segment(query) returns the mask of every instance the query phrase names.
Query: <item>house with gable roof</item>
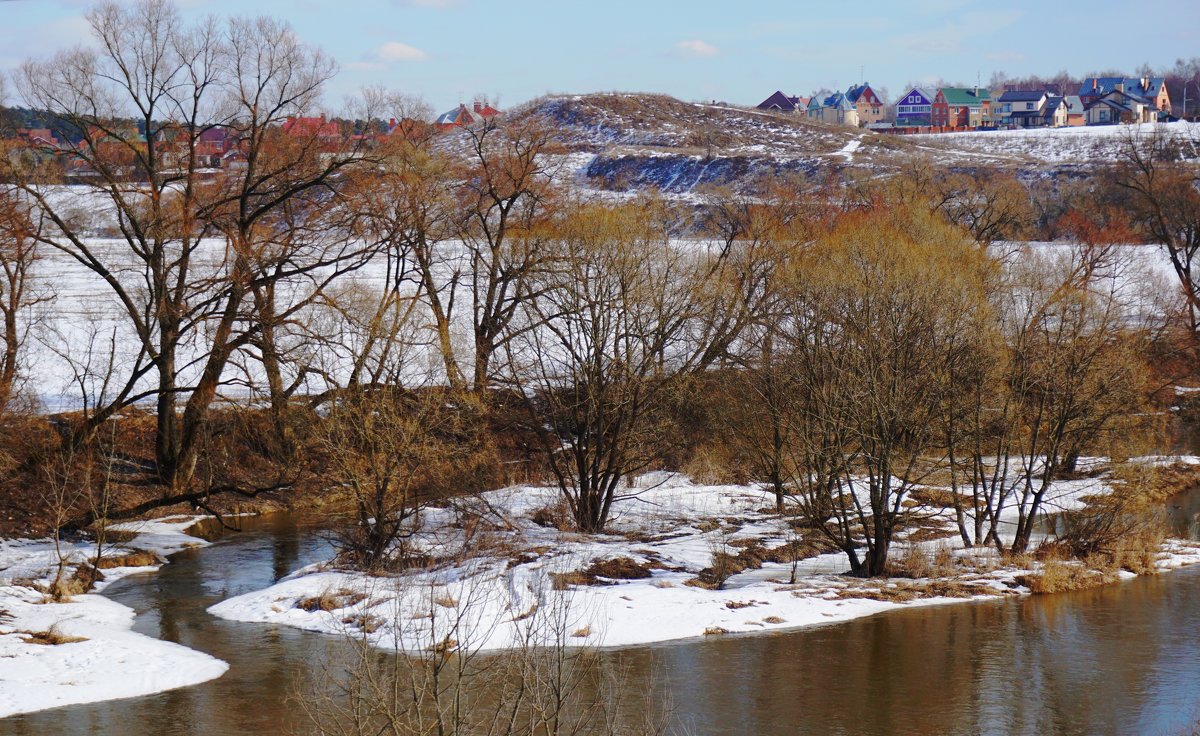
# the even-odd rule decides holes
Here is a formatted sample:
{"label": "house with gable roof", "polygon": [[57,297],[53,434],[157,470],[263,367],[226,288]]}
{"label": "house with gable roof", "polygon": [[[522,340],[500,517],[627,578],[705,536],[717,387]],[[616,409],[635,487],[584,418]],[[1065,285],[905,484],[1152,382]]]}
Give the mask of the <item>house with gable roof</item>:
{"label": "house with gable roof", "polygon": [[992,119],[991,96],[987,90],[976,88],[947,88],[939,89],[931,106],[931,121],[934,126],[944,126],[978,128],[990,123]]}
{"label": "house with gable roof", "polygon": [[863,84],[852,86],[846,91],[846,99],[855,106],[857,115],[857,125],[864,126],[881,123],[885,120],[886,115],[884,102],[871,87],[869,83],[865,82]]}
{"label": "house with gable roof", "polygon": [[434,125],[440,131],[445,132],[454,128],[468,126],[501,115],[501,111],[493,107],[484,100],[475,100],[470,111],[465,104],[461,104],[456,108],[440,115],[435,121]]}
{"label": "house with gable roof", "polygon": [[1115,89],[1084,105],[1087,125],[1131,124],[1154,122],[1159,118],[1160,112],[1153,101],[1138,95]]}
{"label": "house with gable roof", "polygon": [[1043,90],[1006,90],[996,101],[993,109],[995,117],[1000,124],[1016,128],[1061,127],[1067,125],[1070,107],[1062,96]]}
{"label": "house with gable roof", "polygon": [[1100,77],[1086,79],[1081,83],[1078,94],[1084,105],[1088,106],[1112,92],[1116,91],[1147,100],[1158,110],[1169,114],[1172,110],[1171,103],[1164,78],[1139,78]]}
{"label": "house with gable roof", "polygon": [[806,116],[808,111],[809,98],[785,95],[782,91],[777,91],[755,107],[761,110],[769,110]]}
{"label": "house with gable roof", "polygon": [[850,101],[846,94],[842,92],[835,92],[824,98],[817,109],[816,119],[826,123],[856,127],[860,124],[856,105]]}
{"label": "house with gable roof", "polygon": [[896,125],[904,127],[919,126],[927,126],[932,124],[932,104],[937,94],[924,88],[914,87],[899,98],[895,104],[896,114]]}

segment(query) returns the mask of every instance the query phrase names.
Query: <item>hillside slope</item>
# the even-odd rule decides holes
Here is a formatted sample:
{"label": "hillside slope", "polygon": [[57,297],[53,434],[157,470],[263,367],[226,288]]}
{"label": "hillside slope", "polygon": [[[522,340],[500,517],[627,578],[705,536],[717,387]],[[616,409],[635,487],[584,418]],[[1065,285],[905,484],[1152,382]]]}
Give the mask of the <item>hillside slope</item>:
{"label": "hillside slope", "polygon": [[585,188],[611,192],[629,192],[652,188],[683,198],[707,186],[725,186],[752,191],[763,179],[796,176],[816,181],[836,171],[874,175],[890,173],[912,158],[924,158],[940,167],[970,173],[1002,167],[1022,179],[1076,179],[1091,175],[1097,166],[1117,160],[1129,137],[1162,134],[1176,142],[1181,158],[1200,161],[1200,124],[1181,123],[1156,126],[1118,126],[906,136],[883,135],[862,129],[824,124],[784,114],[733,107],[684,102],[664,95],[611,93],[540,98],[508,113],[518,121],[535,117],[555,131],[560,178]]}
{"label": "hillside slope", "polygon": [[513,112],[514,116],[539,118],[554,129],[564,150],[565,173],[588,187],[614,191],[627,191],[653,187],[669,193],[685,194],[707,185],[750,187],[764,176],[820,176],[824,171],[848,167],[890,165],[898,161],[898,153],[913,148],[909,143],[856,129],[811,122],[786,115],[730,107],[684,102],[661,95],[629,94],[596,94],[539,99]]}

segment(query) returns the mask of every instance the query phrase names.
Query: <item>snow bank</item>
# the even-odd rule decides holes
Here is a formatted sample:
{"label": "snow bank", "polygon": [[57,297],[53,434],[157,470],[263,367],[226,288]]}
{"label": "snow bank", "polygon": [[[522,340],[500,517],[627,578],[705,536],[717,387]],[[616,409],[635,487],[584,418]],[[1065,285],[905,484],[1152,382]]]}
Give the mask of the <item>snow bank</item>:
{"label": "snow bank", "polygon": [[[34,586],[46,586],[52,579],[61,553],[72,568],[95,555],[95,547],[85,543],[64,543],[56,550],[52,540],[4,540],[0,542],[0,610],[6,614],[0,621],[0,717],[75,704],[145,695],[203,682],[221,676],[229,666],[209,655],[133,632],[134,610],[92,592],[62,603],[49,602]],[[136,533],[130,541],[104,551],[105,558],[142,550],[164,555],[208,543],[183,533],[201,517],[176,517],[172,519],[116,525],[112,529]],[[107,568],[97,590],[129,575],[157,570],[157,566]],[[37,643],[51,638],[62,643]]]}
{"label": "snow bank", "polygon": [[[1004,568],[989,550],[956,550],[954,554],[968,560],[953,577],[934,580],[861,581],[841,576],[848,566],[842,553],[818,555],[796,562],[794,583],[792,562],[768,562],[733,576],[720,591],[695,586],[698,573],[712,565],[714,551],[735,555],[748,547],[778,551],[794,539],[785,521],[771,513],[773,495],[759,486],[696,486],[680,475],[643,477],[628,499],[617,502],[610,534],[587,536],[540,526],[532,522],[533,511],[553,506],[555,490],[536,487],[511,488],[484,495],[487,509],[495,511],[495,525],[486,536],[476,535],[468,544],[456,530],[454,510],[430,509],[415,540],[438,565],[392,577],[372,577],[319,564],[299,570],[269,588],[228,599],[208,609],[213,615],[232,620],[292,626],[318,632],[364,636],[380,647],[409,651],[436,649],[448,641],[477,650],[504,649],[557,641],[599,647],[642,645],[718,634],[783,630],[844,621],[897,608],[1028,593],[1018,577],[1037,570]],[[1110,490],[1103,479],[1056,482],[1047,496],[1047,512],[1078,508],[1086,497]],[[928,508],[929,528],[941,528],[948,538],[913,543],[932,551],[955,542],[950,511]],[[1160,559],[1163,570],[1200,561],[1200,550],[1174,541]],[[639,574],[604,578],[602,562],[620,560]],[[580,584],[590,571],[593,585]]]}

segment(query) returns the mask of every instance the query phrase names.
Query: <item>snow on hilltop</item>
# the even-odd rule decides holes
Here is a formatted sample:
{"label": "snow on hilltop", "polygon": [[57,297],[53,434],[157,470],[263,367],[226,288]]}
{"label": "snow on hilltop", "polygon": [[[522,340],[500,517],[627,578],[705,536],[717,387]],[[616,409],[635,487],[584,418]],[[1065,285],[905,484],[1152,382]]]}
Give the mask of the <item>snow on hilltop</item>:
{"label": "snow on hilltop", "polygon": [[564,175],[586,186],[611,191],[627,191],[653,187],[668,193],[685,194],[705,185],[748,185],[766,176],[816,176],[826,169],[868,163],[874,167],[894,161],[896,152],[913,148],[906,141],[869,134],[860,129],[822,124],[783,114],[717,105],[690,103],[661,95],[637,94],[593,94],[578,96],[540,98],[509,114],[519,119],[536,116],[552,128],[563,151]]}
{"label": "snow on hilltop", "polygon": [[[797,176],[816,180],[839,168],[875,173],[895,172],[905,160],[922,156],[937,164],[967,171],[980,167],[1004,167],[1023,177],[1078,173],[1079,168],[1118,160],[1128,137],[1162,133],[1177,143],[1182,158],[1200,160],[1200,124],[1178,123],[1135,126],[1104,126],[903,136],[884,135],[858,128],[825,124],[782,113],[681,101],[664,95],[609,93],[539,98],[508,113],[510,119],[538,118],[553,129],[558,147],[559,176],[586,188],[627,193],[649,188],[684,197],[710,184],[750,190],[766,178]],[[452,146],[462,139],[452,136],[445,143]]]}
{"label": "snow on hilltop", "polygon": [[1111,162],[1119,159],[1131,136],[1135,139],[1157,134],[1163,135],[1179,146],[1179,154],[1182,159],[1200,160],[1200,123],[1181,122],[1157,124],[1089,126],[1019,130],[979,131],[974,132],[918,135],[909,137],[915,142],[938,145],[947,150],[967,154],[995,156],[1026,164],[1062,164]]}

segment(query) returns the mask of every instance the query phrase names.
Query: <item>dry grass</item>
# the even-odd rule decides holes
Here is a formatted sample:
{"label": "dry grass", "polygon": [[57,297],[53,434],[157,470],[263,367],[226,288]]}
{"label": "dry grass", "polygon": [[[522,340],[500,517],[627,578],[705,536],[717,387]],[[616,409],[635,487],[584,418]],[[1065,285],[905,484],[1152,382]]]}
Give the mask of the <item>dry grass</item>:
{"label": "dry grass", "polygon": [[560,498],[554,503],[535,510],[529,515],[532,521],[542,527],[565,531],[573,530],[574,526],[566,500]]}
{"label": "dry grass", "polygon": [[704,630],[704,636],[720,635],[729,634],[728,630],[721,627],[709,627]]}
{"label": "dry grass", "polygon": [[895,603],[901,603],[913,600],[918,597],[916,587],[909,584],[890,585],[886,584],[876,584],[843,588],[836,591],[834,596],[838,599],[867,599]]}
{"label": "dry grass", "polygon": [[882,582],[861,584],[840,589],[835,592],[838,599],[868,599],[896,603],[902,603],[925,598],[970,598],[980,595],[995,595],[998,591],[984,584],[951,580],[932,580],[918,583],[903,581],[896,583]]}
{"label": "dry grass", "polygon": [[80,637],[63,634],[56,625],[52,625],[48,630],[39,632],[23,632],[22,640],[26,643],[39,645],[54,646],[87,641],[86,637]]}
{"label": "dry grass", "polygon": [[349,625],[354,626],[363,632],[369,634],[374,633],[384,626],[385,620],[377,616],[365,613],[347,617],[342,619],[342,623]]}
{"label": "dry grass", "polygon": [[681,472],[698,484],[709,485],[744,484],[748,482],[750,474],[726,443],[706,443],[695,450],[681,468]]}
{"label": "dry grass", "polygon": [[1117,578],[1112,572],[1090,569],[1084,564],[1049,560],[1042,564],[1041,573],[1019,576],[1016,581],[1029,588],[1032,594],[1050,594],[1097,587],[1114,582]]}
{"label": "dry grass", "polygon": [[438,596],[433,599],[434,604],[447,609],[453,609],[458,606],[458,602],[455,598],[447,596]]}
{"label": "dry grass", "polygon": [[574,631],[570,636],[577,638],[585,638],[591,636],[591,630],[590,626],[585,626],[581,628]]}
{"label": "dry grass", "polygon": [[619,557],[595,561],[584,570],[561,573],[549,573],[555,590],[564,590],[572,586],[586,586],[613,585],[618,580],[643,579],[650,578],[655,565],[639,562],[628,557]]}
{"label": "dry grass", "polygon": [[103,557],[92,561],[95,567],[102,570],[123,567],[142,567],[159,565],[163,562],[155,553],[147,551],[133,551],[125,554]]}
{"label": "dry grass", "polygon": [[890,558],[887,565],[887,577],[909,578],[913,579],[924,578],[947,577],[954,575],[957,569],[956,560],[948,546],[940,546],[932,556],[922,547],[908,546],[902,556]]}
{"label": "dry grass", "polygon": [[769,624],[781,624],[786,623],[786,620],[780,617],[776,616],[768,616],[763,619],[763,622]]}
{"label": "dry grass", "polygon": [[308,612],[330,612],[346,608],[361,602],[366,599],[366,595],[347,589],[341,589],[337,591],[326,591],[317,596],[302,598],[296,602],[295,607]]}

